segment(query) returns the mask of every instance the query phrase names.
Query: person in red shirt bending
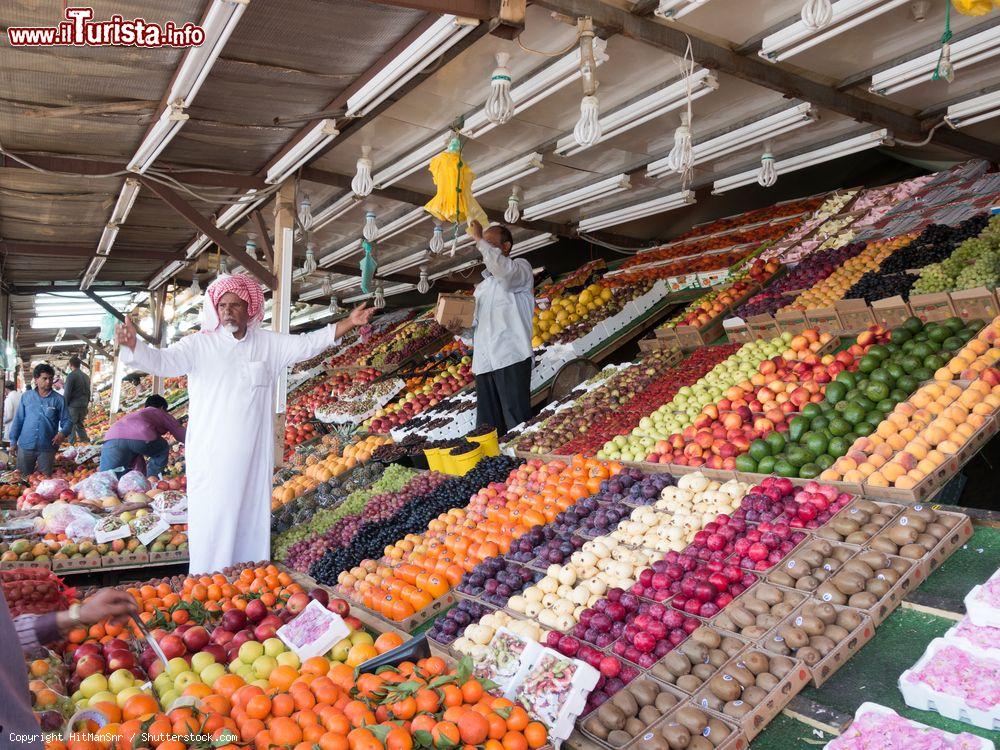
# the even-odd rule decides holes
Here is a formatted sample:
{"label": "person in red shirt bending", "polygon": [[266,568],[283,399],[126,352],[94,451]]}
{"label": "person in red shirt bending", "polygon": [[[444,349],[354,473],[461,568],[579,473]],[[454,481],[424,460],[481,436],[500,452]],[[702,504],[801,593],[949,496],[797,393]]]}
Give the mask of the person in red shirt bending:
{"label": "person in red shirt bending", "polygon": [[101,455],[100,470],[116,470],[121,474],[132,469],[139,456],[147,458],[146,476],[156,476],[161,474],[166,465],[170,446],[162,436],[168,432],[181,442],[185,440],[185,428],[167,411],[168,405],[163,396],[153,395],[146,398],[145,407],[129,414],[116,421],[106,433]]}

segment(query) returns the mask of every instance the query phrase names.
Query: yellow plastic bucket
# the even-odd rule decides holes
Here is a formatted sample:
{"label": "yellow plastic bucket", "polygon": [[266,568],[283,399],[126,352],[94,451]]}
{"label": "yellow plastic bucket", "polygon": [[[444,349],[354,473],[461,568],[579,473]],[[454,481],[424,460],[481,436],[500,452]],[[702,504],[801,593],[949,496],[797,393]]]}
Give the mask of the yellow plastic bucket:
{"label": "yellow plastic bucket", "polygon": [[429,470],[433,471],[444,472],[443,466],[442,449],[438,448],[428,448],[423,451],[427,461]]}
{"label": "yellow plastic bucket", "polygon": [[467,436],[466,439],[471,442],[474,442],[480,445],[484,456],[492,457],[500,455],[497,431],[495,429],[489,433],[479,436]]}
{"label": "yellow plastic bucket", "polygon": [[484,454],[481,446],[477,446],[474,450],[456,456],[449,454],[451,469],[449,473],[460,476],[463,476],[474,469]]}

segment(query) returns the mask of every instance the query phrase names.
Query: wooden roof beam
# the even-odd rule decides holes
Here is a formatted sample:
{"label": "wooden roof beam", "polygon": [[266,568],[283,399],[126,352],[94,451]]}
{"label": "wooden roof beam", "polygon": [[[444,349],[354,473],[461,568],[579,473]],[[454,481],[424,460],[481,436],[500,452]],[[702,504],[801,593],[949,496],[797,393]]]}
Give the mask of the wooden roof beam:
{"label": "wooden roof beam", "polygon": [[[596,0],[536,0],[537,5],[570,17],[591,16],[596,25],[616,30],[625,36],[682,57],[690,43],[694,60],[704,67],[728,74],[793,98],[797,98],[849,118],[890,130],[896,135],[920,139],[925,136],[934,122],[918,119],[880,103],[860,98],[786,70],[778,65],[764,61],[755,55],[743,56],[733,50],[704,40],[664,23],[658,23]],[[971,155],[995,161],[1000,160],[1000,145],[987,142],[948,128],[941,128],[932,137],[937,143]]]}
{"label": "wooden roof beam", "polygon": [[[0,253],[10,256],[80,258],[88,258],[97,256],[95,250],[92,246],[83,246],[0,240]],[[176,251],[160,251],[140,249],[119,249],[130,254],[129,259],[141,261],[146,260],[162,261],[179,259],[183,255]]]}

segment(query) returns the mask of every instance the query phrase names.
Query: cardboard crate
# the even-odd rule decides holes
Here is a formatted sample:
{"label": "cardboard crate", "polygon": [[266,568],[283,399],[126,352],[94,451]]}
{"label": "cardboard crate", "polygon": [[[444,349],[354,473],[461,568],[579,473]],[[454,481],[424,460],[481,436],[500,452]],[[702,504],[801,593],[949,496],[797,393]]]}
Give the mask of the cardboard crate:
{"label": "cardboard crate", "polygon": [[[715,746],[715,750],[745,750],[749,745],[749,740],[735,723],[731,717],[720,718],[709,711],[710,718],[718,718],[732,730],[726,739]],[[648,727],[645,733],[640,735],[618,750],[638,750],[641,746],[645,735],[651,732],[658,732],[662,725],[671,723],[675,714],[685,703],[680,703],[672,710]],[[579,747],[570,750],[584,750]]]}
{"label": "cardboard crate", "polygon": [[972,520],[963,514],[947,512],[938,510],[937,513],[945,513],[950,516],[959,516],[958,522],[948,534],[922,560],[924,575],[928,575],[938,568],[952,554],[963,545],[972,536],[973,530]]}
{"label": "cardboard crate", "polygon": [[918,561],[887,555],[892,560],[903,560],[908,564],[909,568],[879,601],[869,609],[861,610],[870,617],[877,628],[902,602],[906,595],[919,586],[926,577],[922,567]]}
{"label": "cardboard crate", "polygon": [[88,570],[101,569],[102,565],[102,557],[84,557],[64,559],[55,559],[51,561],[51,569],[55,572],[64,573]]}
{"label": "cardboard crate", "polygon": [[746,343],[756,339],[756,336],[751,330],[747,324],[741,318],[731,318],[723,321],[724,332],[728,341],[732,343]]}
{"label": "cardboard crate", "polygon": [[674,328],[677,339],[677,344],[682,350],[687,351],[711,344],[720,338],[723,333],[723,327],[721,319],[717,318],[699,329],[693,326],[678,326]]}
{"label": "cardboard crate", "polygon": [[176,550],[152,552],[149,553],[149,563],[157,563],[180,562],[188,559],[188,549]]}
{"label": "cardboard crate", "polygon": [[824,332],[833,333],[843,330],[843,325],[835,307],[828,308],[818,308],[807,310],[805,313],[807,325]]}
{"label": "cardboard crate", "polygon": [[[751,646],[728,661],[719,670],[724,670],[728,667],[740,665],[746,656],[753,653],[762,654],[770,660],[777,659],[789,666],[787,673],[763,699],[738,721],[741,729],[749,740],[753,740],[765,727],[810,681],[811,675],[805,664],[796,659],[771,653],[761,648]],[[708,702],[709,686],[707,682],[693,695],[692,702],[708,713],[722,719],[733,721],[733,718],[711,709]]]}
{"label": "cardboard crate", "polygon": [[640,350],[644,353],[655,351],[668,350],[677,346],[670,339],[654,336],[654,337],[642,339],[638,342]]}
{"label": "cardboard crate", "polygon": [[746,320],[747,324],[755,338],[771,339],[777,336],[781,333],[775,319],[771,315],[762,314],[758,315],[748,316]]}
{"label": "cardboard crate", "polygon": [[36,567],[50,569],[52,568],[52,561],[48,560],[42,561],[26,561],[17,560],[13,561],[0,561],[0,570],[6,570],[27,567]]}
{"label": "cardboard crate", "polygon": [[887,328],[894,328],[900,325],[913,314],[908,304],[902,297],[898,295],[881,300],[877,300],[872,303],[872,311],[876,323]]}
{"label": "cardboard crate", "polygon": [[805,312],[800,310],[790,310],[780,310],[774,316],[776,324],[780,332],[792,332],[793,334],[802,330],[807,327],[807,322]]}
{"label": "cardboard crate", "polygon": [[[689,697],[687,694],[673,686],[658,680],[647,674],[640,674],[633,682],[644,680],[652,683],[662,692],[669,693],[678,699],[678,705],[686,703]],[[587,719],[595,713],[591,712],[587,717],[581,717],[577,724],[575,732],[581,734],[591,745],[591,750],[593,746],[618,750],[587,729]],[[644,727],[643,731],[636,736],[641,737],[654,725],[659,723],[659,718]]]}
{"label": "cardboard crate", "polygon": [[909,305],[914,316],[920,318],[924,323],[944,320],[956,315],[949,293],[928,293],[930,294],[911,295],[909,299]]}
{"label": "cardboard crate", "polygon": [[872,310],[863,299],[850,299],[837,301],[834,305],[841,322],[841,332],[858,333],[867,329],[875,323],[875,317]]}
{"label": "cardboard crate", "polygon": [[475,308],[475,298],[469,295],[447,294],[439,294],[434,313],[435,320],[441,325],[447,328],[455,327],[467,328],[472,325]]}
{"label": "cardboard crate", "polygon": [[990,290],[984,287],[979,287],[971,289],[957,291],[950,293],[954,313],[964,321],[979,320],[988,321],[1000,314],[1000,307],[994,290]]}
{"label": "cardboard crate", "polygon": [[119,568],[128,568],[141,566],[150,563],[149,554],[145,552],[128,552],[102,556],[102,568],[106,569]]}

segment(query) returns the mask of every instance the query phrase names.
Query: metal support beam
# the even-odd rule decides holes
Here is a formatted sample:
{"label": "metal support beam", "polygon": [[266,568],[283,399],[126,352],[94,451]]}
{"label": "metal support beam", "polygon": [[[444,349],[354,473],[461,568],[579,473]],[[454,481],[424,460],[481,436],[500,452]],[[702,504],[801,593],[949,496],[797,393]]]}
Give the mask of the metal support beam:
{"label": "metal support beam", "polygon": [[177,193],[171,188],[143,177],[142,183],[187,221],[199,232],[205,235],[214,242],[228,255],[236,260],[261,281],[271,288],[275,287],[276,279],[274,274],[248,255],[243,247],[239,246],[227,233],[201,214]]}
{"label": "metal support beam", "polygon": [[269,236],[267,232],[267,228],[262,215],[259,209],[256,209],[252,212],[251,217],[257,230],[257,233],[260,238],[262,251],[263,251],[266,264],[273,267],[274,257],[273,247]]}
{"label": "metal support beam", "polygon": [[[272,330],[281,333],[289,333],[290,327],[292,273],[294,255],[295,201],[295,180],[286,180],[279,188],[274,210],[274,225],[275,239],[272,268],[277,281],[272,286]],[[276,468],[283,466],[284,450],[284,432],[286,423],[287,371],[283,371],[279,376],[276,391],[275,410],[273,423],[274,437],[274,464]]]}
{"label": "metal support beam", "polygon": [[91,350],[101,354],[109,359],[113,359],[114,354],[96,339],[92,339],[84,335],[79,335],[79,338],[86,342],[91,349]]}
{"label": "metal support beam", "polygon": [[[64,174],[70,176],[85,175],[91,177],[108,175],[108,179],[121,180],[121,175],[109,176],[126,170],[127,165],[121,162],[93,159],[84,159],[51,154],[28,153],[17,156],[30,164],[46,170]],[[172,168],[161,165],[157,167],[157,172],[167,173],[170,177],[184,183],[191,185],[231,188],[235,190],[263,189],[266,185],[262,177],[217,171],[192,171],[182,167]],[[29,169],[26,165],[8,156],[0,154],[0,168],[12,168]]]}
{"label": "metal support beam", "polygon": [[[704,67],[725,73],[778,92],[788,97],[801,99],[844,116],[890,130],[903,137],[924,136],[932,123],[920,120],[882,104],[856,97],[819,82],[814,81],[753,56],[742,56],[732,50],[698,38],[666,24],[661,24],[596,0],[536,0],[539,6],[572,17],[590,16],[596,25],[615,30],[628,37],[666,51],[682,58],[690,43],[695,61]],[[934,134],[933,140],[942,145],[993,161],[1000,160],[1000,145],[987,142],[947,128],[942,128]]]}
{"label": "metal support beam", "polygon": [[480,20],[487,20],[497,17],[500,12],[500,3],[496,0],[372,0],[377,4],[414,9],[433,14],[448,14]]}
{"label": "metal support beam", "polygon": [[[36,283],[12,285],[8,288],[11,295],[28,296],[43,293],[81,291],[78,282],[72,282],[67,284],[56,282],[36,282]],[[147,290],[147,286],[136,284],[95,282],[97,283],[91,285],[90,289],[98,291],[105,291],[138,292]]]}
{"label": "metal support beam", "polygon": [[[95,257],[96,253],[93,246],[84,246],[0,240],[0,253],[10,256],[81,258]],[[175,260],[183,257],[181,252],[173,251],[157,251],[142,249],[122,249],[118,250],[130,254],[128,259],[140,261],[149,260],[164,261]]]}
{"label": "metal support beam", "polygon": [[[152,314],[153,328],[152,338],[156,341],[156,347],[162,347],[164,342],[165,326],[165,310],[167,283],[150,292],[149,300]],[[162,395],[164,391],[164,377],[157,375],[153,375],[152,388],[152,393]]]}
{"label": "metal support beam", "polygon": [[[93,290],[89,288],[82,292],[120,321],[124,322],[125,318],[124,314],[101,297]],[[158,342],[152,337],[137,327],[135,332],[152,345],[157,346]]]}

